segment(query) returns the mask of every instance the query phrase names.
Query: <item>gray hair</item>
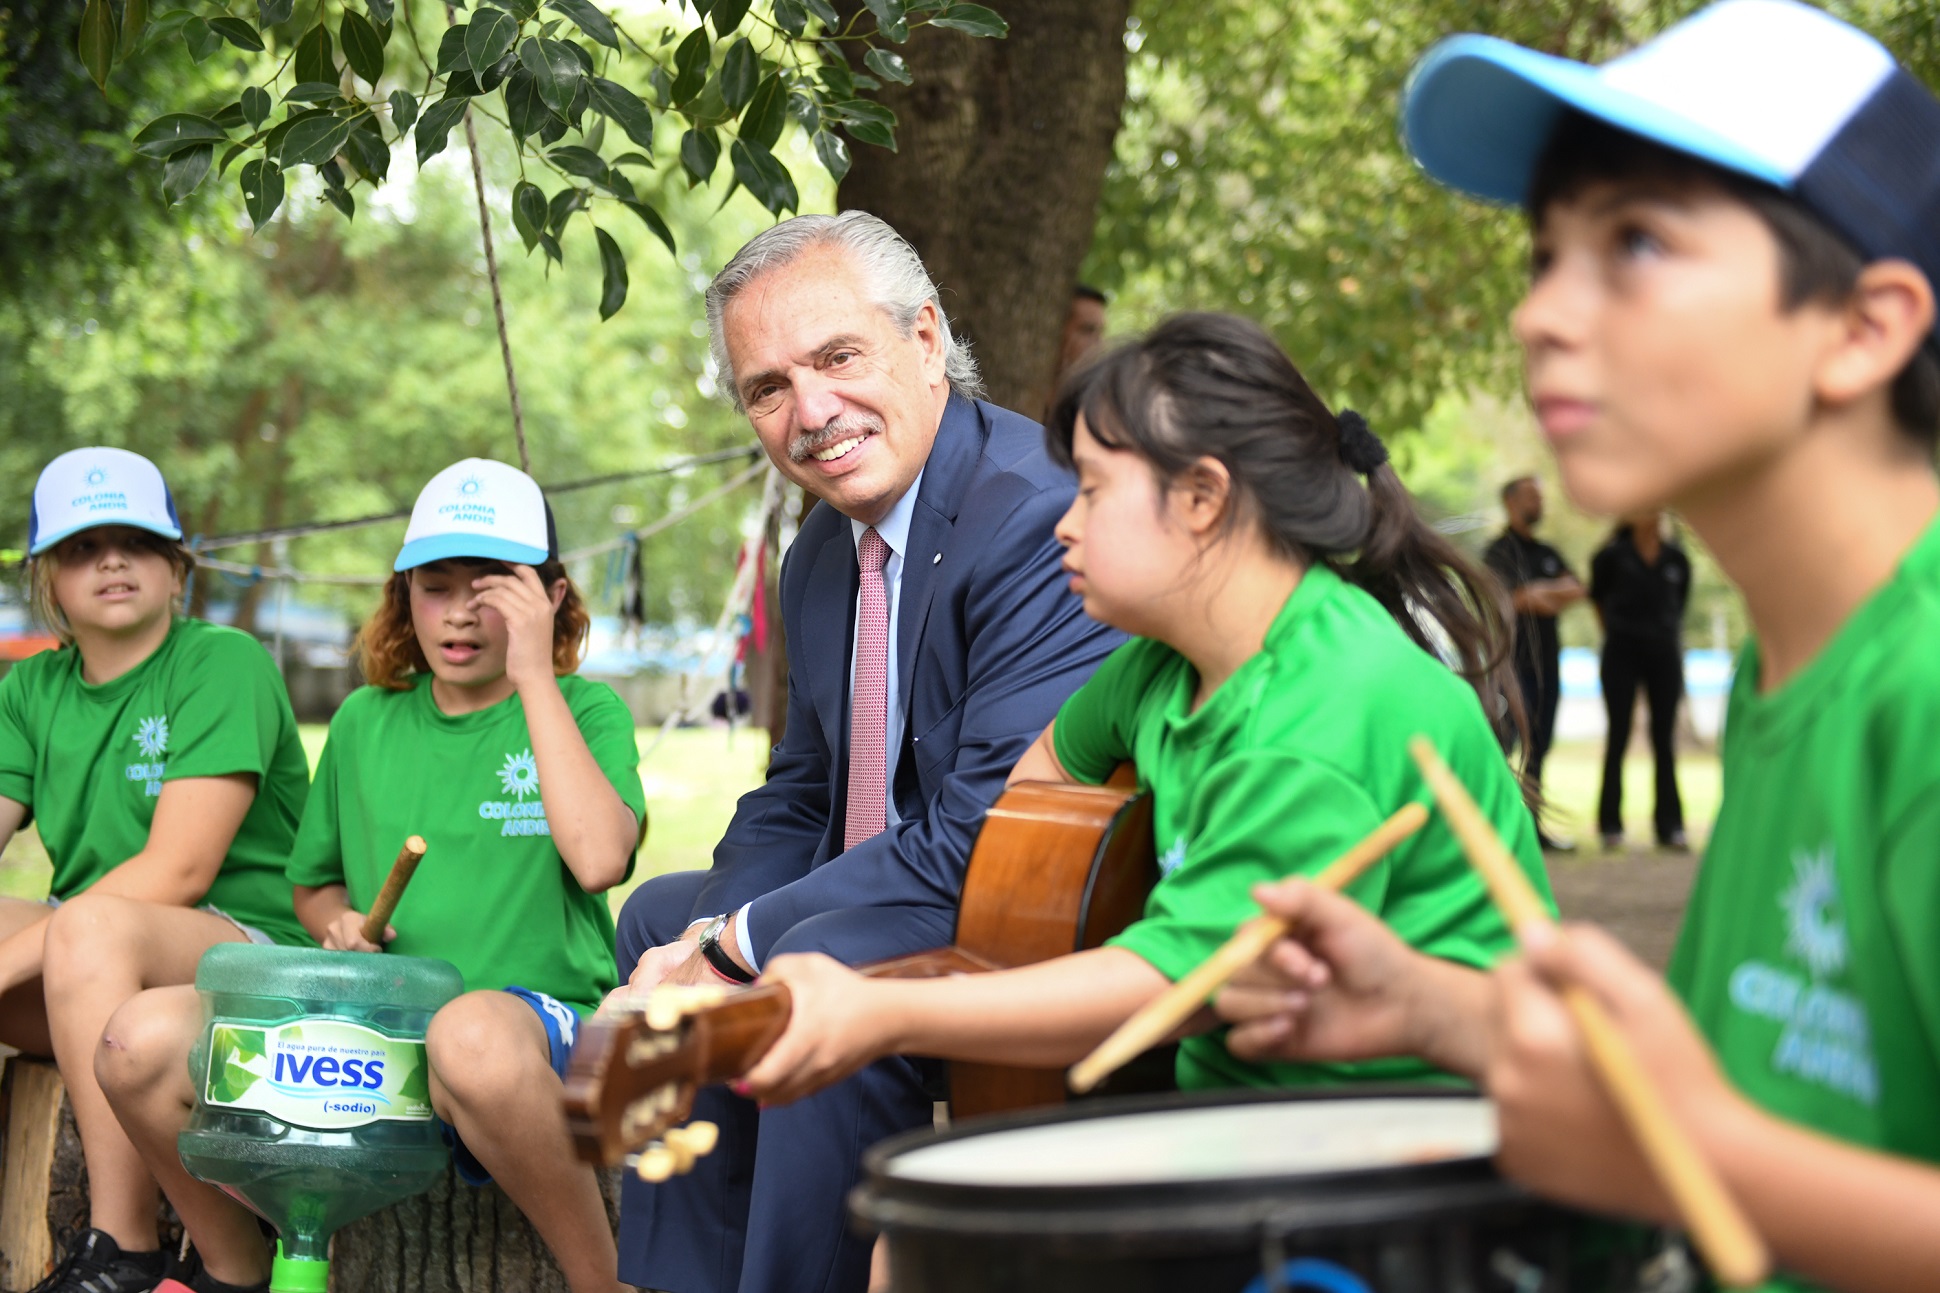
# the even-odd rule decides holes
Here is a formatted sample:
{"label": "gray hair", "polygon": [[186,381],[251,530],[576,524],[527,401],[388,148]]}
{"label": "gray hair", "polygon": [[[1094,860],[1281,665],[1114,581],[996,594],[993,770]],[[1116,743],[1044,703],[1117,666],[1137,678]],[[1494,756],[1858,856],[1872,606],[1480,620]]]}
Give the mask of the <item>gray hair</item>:
{"label": "gray hair", "polygon": [[746,243],[710,283],[705,298],[711,351],[724,388],[737,411],[744,409],[724,339],[722,320],[726,305],[758,276],[789,264],[817,247],[840,247],[855,258],[874,304],[887,313],[903,337],[910,336],[923,304],[935,305],[944,348],[945,372],[952,391],[968,399],[982,398],[985,386],[968,344],[954,337],[935,285],[914,249],[888,223],[865,211],[851,210],[835,215],[800,215],[772,226]]}

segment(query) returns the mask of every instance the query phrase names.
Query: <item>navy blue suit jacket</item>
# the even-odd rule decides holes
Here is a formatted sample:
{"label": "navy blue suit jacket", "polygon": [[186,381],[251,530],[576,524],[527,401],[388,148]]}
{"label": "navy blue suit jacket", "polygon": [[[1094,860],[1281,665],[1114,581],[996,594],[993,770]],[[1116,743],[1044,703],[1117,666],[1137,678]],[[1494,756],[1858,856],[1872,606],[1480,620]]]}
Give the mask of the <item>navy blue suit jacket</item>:
{"label": "navy blue suit jacket", "polygon": [[859,574],[850,520],[825,504],[812,509],[784,561],[779,584],[789,663],[788,719],[764,785],[742,797],[693,908],[696,918],[753,904],[748,922],[758,959],[790,928],[819,913],[860,906],[956,906],[974,837],[1011,768],[1123,635],[1088,618],[1069,587],[1052,529],[1073,498],[1074,480],[1048,457],[1039,425],[997,406],[950,396],[924,472],[905,553],[898,613],[899,686],[905,723],[899,750],[891,751],[897,825],[844,853],[850,665]]}

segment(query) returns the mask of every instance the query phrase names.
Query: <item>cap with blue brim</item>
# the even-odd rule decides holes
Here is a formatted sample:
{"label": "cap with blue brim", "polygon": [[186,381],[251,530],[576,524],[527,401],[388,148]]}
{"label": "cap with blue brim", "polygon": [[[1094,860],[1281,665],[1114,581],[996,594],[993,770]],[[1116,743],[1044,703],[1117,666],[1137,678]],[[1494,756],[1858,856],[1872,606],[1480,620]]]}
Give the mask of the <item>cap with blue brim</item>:
{"label": "cap with blue brim", "polygon": [[1790,0],[1722,0],[1610,63],[1594,67],[1475,34],[1452,37],[1433,47],[1412,72],[1404,100],[1402,128],[1406,146],[1429,174],[1449,186],[1491,202],[1526,202],[1534,172],[1561,117],[1571,111],[1791,194],[1872,259],[1898,258],[1913,262],[1940,290],[1940,102],[1872,37],[1816,8]]}
{"label": "cap with blue brim", "polygon": [[536,481],[510,464],[471,457],[442,470],[425,486],[416,500],[394,571],[405,571],[437,561],[455,559],[491,560],[538,566],[557,556],[556,532],[551,512]]}
{"label": "cap with blue brim", "polygon": [[173,498],[156,464],[138,453],[112,447],[91,447],[67,451],[50,462],[38,476],[30,506],[28,552],[36,557],[77,532],[103,526],[125,526],[179,541],[183,535]]}

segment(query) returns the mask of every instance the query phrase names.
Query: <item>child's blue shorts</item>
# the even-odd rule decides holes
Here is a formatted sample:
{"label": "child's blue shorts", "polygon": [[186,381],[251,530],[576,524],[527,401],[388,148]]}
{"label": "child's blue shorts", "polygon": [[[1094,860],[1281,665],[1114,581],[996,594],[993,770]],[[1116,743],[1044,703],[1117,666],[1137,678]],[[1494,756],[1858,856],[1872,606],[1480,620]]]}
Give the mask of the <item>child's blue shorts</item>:
{"label": "child's blue shorts", "polygon": [[[527,1004],[539,1018],[546,1032],[551,1069],[563,1080],[578,1038],[579,1016],[572,1008],[547,994],[516,986],[503,989]],[[443,1137],[452,1150],[454,1161],[460,1178],[472,1186],[483,1186],[492,1183],[491,1175],[465,1145],[452,1125],[440,1120]]]}

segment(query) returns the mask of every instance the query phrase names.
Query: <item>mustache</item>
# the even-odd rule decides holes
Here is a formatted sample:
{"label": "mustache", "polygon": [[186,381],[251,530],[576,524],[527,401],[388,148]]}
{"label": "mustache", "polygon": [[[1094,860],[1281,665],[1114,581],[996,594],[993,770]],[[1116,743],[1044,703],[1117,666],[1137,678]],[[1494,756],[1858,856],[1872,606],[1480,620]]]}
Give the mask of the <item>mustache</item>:
{"label": "mustache", "polygon": [[880,434],[886,429],[883,420],[876,415],[860,411],[850,411],[839,415],[818,430],[804,432],[792,439],[786,448],[790,461],[799,463],[811,455],[835,444],[868,433]]}

